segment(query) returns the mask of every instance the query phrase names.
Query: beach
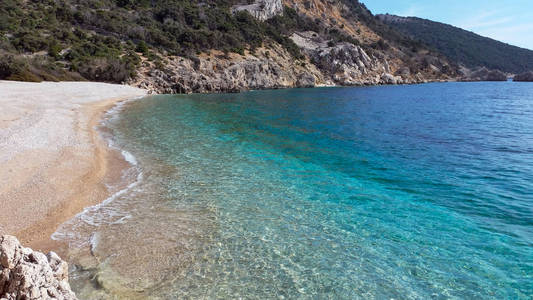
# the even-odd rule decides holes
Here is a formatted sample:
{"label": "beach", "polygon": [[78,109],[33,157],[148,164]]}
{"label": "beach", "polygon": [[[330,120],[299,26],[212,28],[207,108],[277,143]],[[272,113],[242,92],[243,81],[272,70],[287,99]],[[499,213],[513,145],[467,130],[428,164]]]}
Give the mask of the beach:
{"label": "beach", "polygon": [[0,235],[9,234],[17,236],[22,243],[37,250],[47,251],[56,247],[50,237],[60,224],[66,221],[87,207],[99,203],[110,195],[104,182],[119,173],[121,168],[127,164],[119,155],[110,150],[97,131],[103,113],[119,102],[144,96],[147,91],[127,86],[87,82],[35,83],[0,81],[0,185]]}

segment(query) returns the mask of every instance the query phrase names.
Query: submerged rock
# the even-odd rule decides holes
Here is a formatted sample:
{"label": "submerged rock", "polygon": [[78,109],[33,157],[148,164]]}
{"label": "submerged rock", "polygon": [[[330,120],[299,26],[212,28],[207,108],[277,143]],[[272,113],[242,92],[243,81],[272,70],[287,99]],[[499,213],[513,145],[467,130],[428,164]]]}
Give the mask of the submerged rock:
{"label": "submerged rock", "polygon": [[55,253],[51,252],[47,255],[22,246],[16,238],[12,236],[6,235],[0,238],[0,300],[31,299],[77,299],[75,295],[71,290],[68,281],[68,264],[64,261]]}
{"label": "submerged rock", "polygon": [[513,81],[518,82],[533,82],[533,71],[529,71],[531,72],[528,72],[516,75],[515,77],[514,75]]}

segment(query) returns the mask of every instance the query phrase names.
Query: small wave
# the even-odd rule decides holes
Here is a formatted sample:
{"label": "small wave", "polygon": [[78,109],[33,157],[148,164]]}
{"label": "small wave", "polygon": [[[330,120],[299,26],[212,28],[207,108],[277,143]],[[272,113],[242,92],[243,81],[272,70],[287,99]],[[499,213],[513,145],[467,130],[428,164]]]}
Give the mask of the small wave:
{"label": "small wave", "polygon": [[141,97],[137,97],[117,102],[114,106],[105,113],[105,117],[102,119],[102,123],[105,123],[106,120],[115,120],[119,118],[120,114],[120,113],[123,109],[125,105],[131,102],[139,100],[145,97],[146,96],[139,96]]}
{"label": "small wave", "polygon": [[109,217],[113,217],[122,216],[118,220],[109,222],[106,224],[122,224],[132,217],[129,215],[125,215],[112,209],[106,209],[104,215],[102,209],[119,197],[123,195],[141,183],[143,179],[143,173],[139,172],[135,182],[131,183],[125,188],[118,191],[97,205],[86,207],[83,211],[79,213],[70,220],[60,226],[51,236],[52,240],[71,240],[79,238],[79,235],[63,227],[67,225],[73,224],[73,222],[81,222],[94,227],[98,227],[103,223],[102,216]]}
{"label": "small wave", "polygon": [[129,163],[134,166],[137,166],[138,163],[135,157],[129,152],[125,150],[121,150],[121,153],[125,160]]}
{"label": "small wave", "polygon": [[[120,148],[114,140],[112,135],[102,135],[106,141],[109,148],[120,152],[126,162],[128,162],[131,166],[130,170],[134,170],[137,174],[136,179],[124,188],[117,191],[100,203],[95,205],[84,208],[83,211],[77,214],[71,219],[60,226],[50,237],[54,240],[65,240],[72,241],[81,239],[81,235],[75,232],[76,223],[81,222],[91,226],[97,227],[104,222],[103,218],[108,218],[121,217],[117,220],[113,221],[110,220],[107,224],[123,224],[132,216],[119,212],[112,208],[104,207],[109,204],[119,197],[123,195],[137,186],[143,181],[144,173],[140,170],[136,157],[130,152]],[[113,118],[116,118],[126,103],[142,98],[140,97],[117,103],[114,107],[107,111],[101,125],[106,127],[106,122]],[[90,240],[81,243],[88,243],[93,247],[97,241],[97,233],[93,233]]]}
{"label": "small wave", "polygon": [[98,244],[100,240],[100,236],[98,232],[96,232],[91,236],[90,241],[90,247],[91,253],[94,253]]}

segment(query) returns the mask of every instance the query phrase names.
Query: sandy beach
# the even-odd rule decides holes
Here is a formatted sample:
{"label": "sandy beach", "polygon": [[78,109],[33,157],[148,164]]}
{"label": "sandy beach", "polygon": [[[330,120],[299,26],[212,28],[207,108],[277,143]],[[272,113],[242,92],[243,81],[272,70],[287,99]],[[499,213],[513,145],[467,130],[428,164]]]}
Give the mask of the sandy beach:
{"label": "sandy beach", "polygon": [[87,82],[31,83],[0,81],[0,205],[0,235],[9,234],[17,236],[22,243],[38,250],[47,251],[54,247],[50,237],[59,225],[81,211],[86,207],[103,201],[109,194],[103,180],[116,168],[110,168],[110,162],[115,154],[107,148],[96,129],[104,112],[120,101],[135,98],[145,95],[147,91],[127,86]]}

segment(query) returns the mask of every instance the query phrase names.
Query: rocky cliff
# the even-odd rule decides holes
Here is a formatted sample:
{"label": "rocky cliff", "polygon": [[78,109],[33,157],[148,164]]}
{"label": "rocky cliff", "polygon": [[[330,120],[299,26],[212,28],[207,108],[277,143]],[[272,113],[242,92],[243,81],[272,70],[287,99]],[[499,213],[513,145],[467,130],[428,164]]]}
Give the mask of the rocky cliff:
{"label": "rocky cliff", "polygon": [[283,4],[282,0],[259,0],[254,3],[245,5],[237,5],[232,8],[233,12],[246,11],[259,20],[264,21],[282,13],[283,9]]}
{"label": "rocky cliff", "polygon": [[497,70],[490,70],[484,67],[483,67],[472,70],[468,69],[463,69],[463,76],[459,79],[462,81],[507,81],[507,75],[501,71]]}
{"label": "rocky cliff", "polygon": [[528,72],[516,75],[515,77],[514,75],[513,81],[520,82],[533,82],[533,71],[529,71],[531,72]]}
{"label": "rocky cliff", "polygon": [[129,84],[150,90],[156,93],[194,93],[238,92],[251,89],[280,88],[312,86],[319,84],[333,84],[325,79],[320,71],[311,64],[305,65],[294,61],[289,53],[280,46],[273,46],[269,48],[258,48],[254,54],[247,52],[243,55],[231,53],[227,54],[217,51],[212,51],[208,54],[203,54],[194,58],[172,57],[167,58],[163,68],[157,68],[147,62],[139,71],[139,75],[136,79],[129,82]]}
{"label": "rocky cliff", "polygon": [[0,300],[39,299],[77,299],[75,295],[71,290],[68,281],[68,267],[67,263],[61,260],[57,254],[51,252],[47,255],[32,250],[28,248],[23,247],[15,237],[7,235],[0,237]]}
{"label": "rocky cliff", "polygon": [[351,86],[387,84],[419,83],[424,81],[423,76],[419,73],[414,75],[410,73],[409,68],[391,75],[393,71],[390,66],[387,59],[373,55],[369,55],[362,47],[347,42],[343,42],[335,44],[323,39],[315,32],[310,31],[308,32],[296,32],[291,37],[294,43],[299,46],[310,59],[314,66],[324,74],[321,76],[336,85]]}
{"label": "rocky cliff", "polygon": [[330,47],[306,48],[306,45],[300,44],[302,36],[309,33],[293,34],[293,40],[302,47],[306,55],[305,59],[296,60],[285,50],[279,46],[257,49],[253,54],[248,51],[243,55],[233,54],[225,54],[215,51],[192,58],[174,57],[167,57],[163,67],[158,68],[147,62],[139,70],[138,76],[127,83],[148,90],[154,93],[203,93],[236,92],[253,89],[267,89],[301,87],[332,86],[334,85],[347,86],[380,85],[385,84],[407,84],[446,80],[453,78],[440,74],[441,70],[434,65],[436,77],[432,74],[412,73],[409,67],[393,70],[386,59],[381,59],[373,55],[369,55],[364,49],[349,43],[340,43]]}

